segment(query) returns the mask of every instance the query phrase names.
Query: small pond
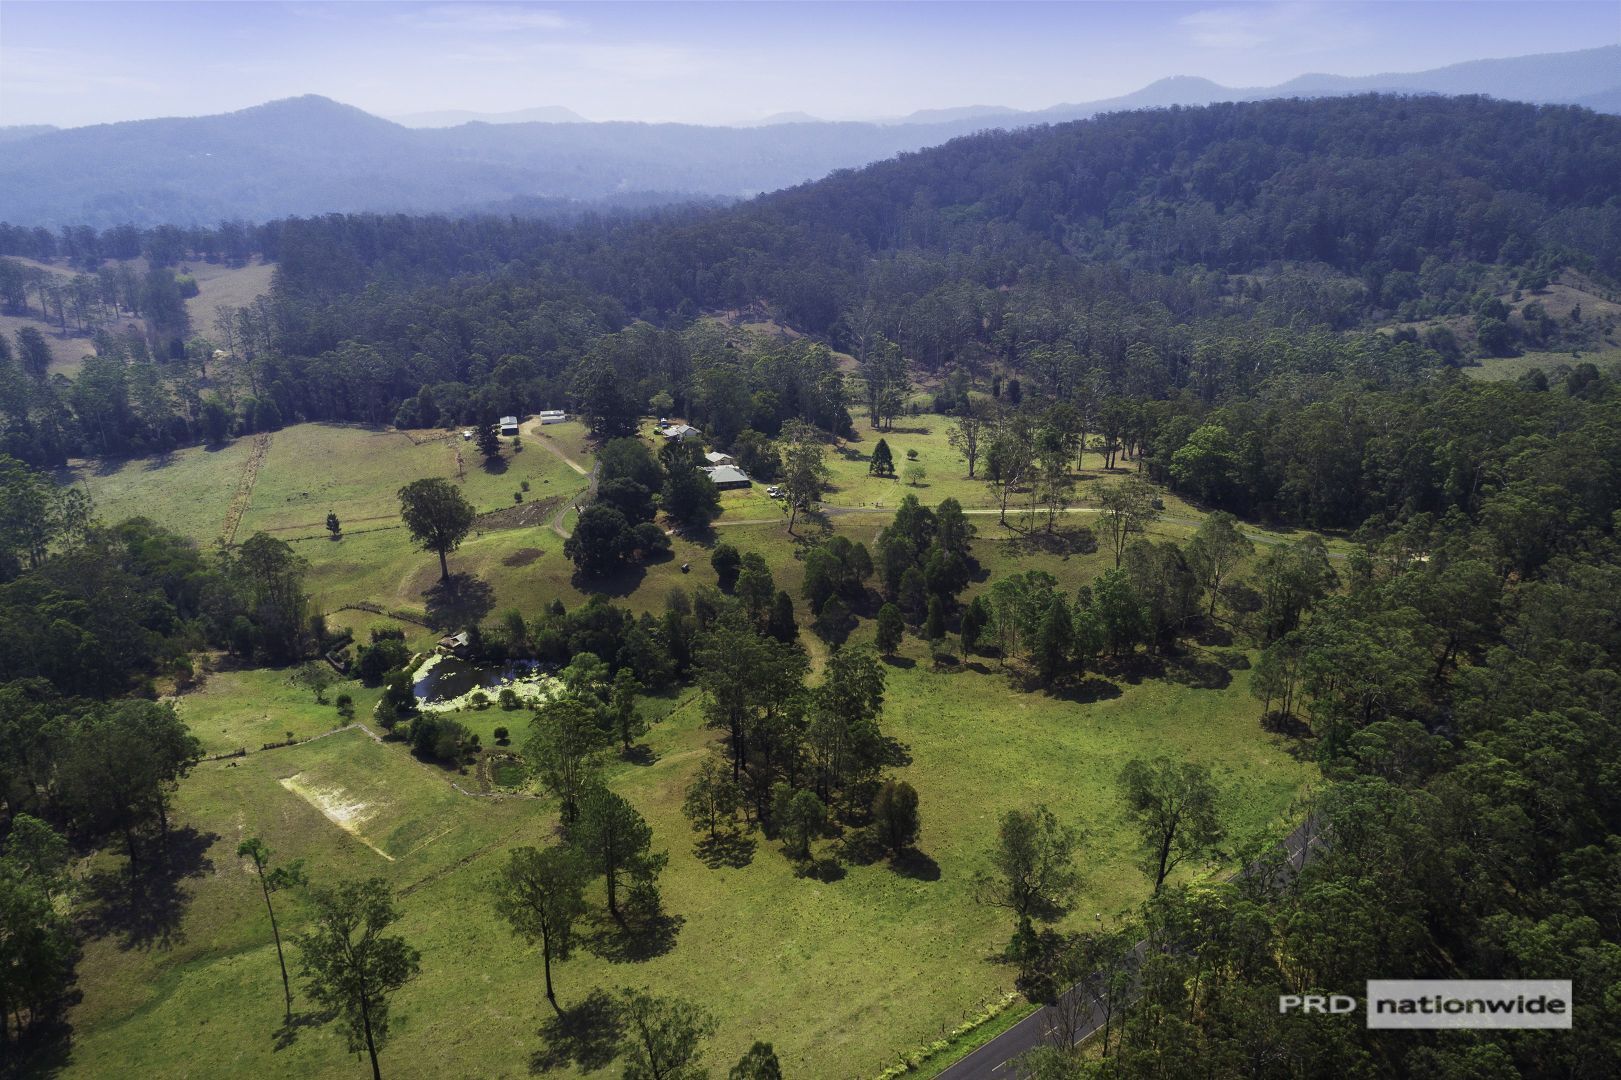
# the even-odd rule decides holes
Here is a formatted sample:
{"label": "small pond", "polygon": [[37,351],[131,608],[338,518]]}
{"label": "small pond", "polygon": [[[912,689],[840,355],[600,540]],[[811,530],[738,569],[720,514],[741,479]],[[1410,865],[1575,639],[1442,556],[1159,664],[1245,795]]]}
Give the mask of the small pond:
{"label": "small pond", "polygon": [[434,656],[418,668],[413,677],[413,691],[420,705],[433,705],[449,702],[477,689],[490,690],[492,698],[503,687],[514,685],[519,680],[528,681],[537,673],[539,664],[535,661],[515,661],[491,664],[474,663],[447,656]]}

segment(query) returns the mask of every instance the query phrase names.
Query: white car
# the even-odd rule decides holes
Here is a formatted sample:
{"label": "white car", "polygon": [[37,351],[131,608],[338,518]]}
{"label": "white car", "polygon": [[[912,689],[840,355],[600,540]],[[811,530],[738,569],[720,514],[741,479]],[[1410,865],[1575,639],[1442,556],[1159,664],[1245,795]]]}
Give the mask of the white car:
{"label": "white car", "polygon": [[781,498],[781,492],[777,486],[771,486],[767,488],[767,495],[772,498]]}

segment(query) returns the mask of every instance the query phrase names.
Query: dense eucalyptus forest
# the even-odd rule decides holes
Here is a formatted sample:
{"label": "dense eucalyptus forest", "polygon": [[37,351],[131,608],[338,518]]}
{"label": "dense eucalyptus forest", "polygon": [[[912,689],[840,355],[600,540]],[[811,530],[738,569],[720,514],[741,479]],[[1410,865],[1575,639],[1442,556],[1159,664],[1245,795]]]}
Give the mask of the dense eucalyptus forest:
{"label": "dense eucalyptus forest", "polygon": [[[116,836],[122,822],[95,816],[96,763],[68,755],[72,725],[159,723],[105,704],[204,641],[272,656],[303,615],[290,564],[269,544],[216,563],[146,525],[99,530],[27,477],[74,456],[133,456],[320,419],[428,429],[565,406],[605,439],[630,434],[649,411],[684,416],[740,455],[787,431],[842,433],[860,411],[893,424],[920,391],[956,420],[970,470],[1032,492],[1091,440],[1198,505],[1285,527],[1338,530],[1357,551],[1333,573],[1277,558],[1257,607],[1296,615],[1256,626],[1264,721],[1308,726],[1327,781],[1314,806],[1332,840],[1299,876],[1157,892],[1134,925],[1104,933],[1025,932],[1010,948],[1033,1001],[1100,967],[1113,973],[1121,1017],[1090,1056],[1047,1047],[1027,1066],[1045,1076],[1605,1076],[1621,1056],[1621,536],[1621,387],[1589,363],[1497,383],[1470,380],[1463,368],[1483,357],[1614,345],[1614,316],[1553,313],[1538,298],[1563,279],[1613,299],[1621,283],[1621,118],[1480,99],[1368,97],[1164,109],[967,138],[738,205],[569,221],[484,217],[336,216],[204,229],[0,230],[0,256],[67,260],[83,271],[140,254],[150,261],[149,303],[161,304],[170,270],[189,259],[274,260],[272,295],[220,324],[97,338],[96,356],[69,380],[0,340],[0,445],[11,457],[5,484],[34,530],[0,533],[0,670],[6,816],[26,804],[85,834]],[[1278,1016],[1277,994],[1342,989],[1368,977],[1485,977],[1575,978],[1575,1033],[1482,1032],[1466,1043],[1425,1033],[1382,1039],[1359,1022]],[[197,755],[172,741],[144,773],[154,808]],[[703,315],[748,309],[768,314],[784,332],[771,339],[736,334]],[[226,391],[206,376],[219,348],[246,376]]]}

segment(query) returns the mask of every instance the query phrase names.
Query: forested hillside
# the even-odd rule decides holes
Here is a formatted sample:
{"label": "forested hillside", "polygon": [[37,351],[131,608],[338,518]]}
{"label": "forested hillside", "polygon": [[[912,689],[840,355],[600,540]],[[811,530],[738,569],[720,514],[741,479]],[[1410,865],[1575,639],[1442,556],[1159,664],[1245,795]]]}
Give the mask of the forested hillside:
{"label": "forested hillside", "polygon": [[[1439,479],[1388,476],[1393,459],[1368,447],[1393,437],[1373,393],[1447,394],[1439,369],[1466,360],[1451,330],[1368,334],[1385,321],[1467,317],[1493,349],[1602,346],[1614,328],[1605,318],[1551,317],[1535,295],[1561,272],[1606,283],[1621,269],[1621,120],[1580,110],[1462,99],[1364,97],[1171,109],[968,139],[727,209],[562,224],[495,218],[332,217],[278,222],[251,231],[251,244],[280,262],[272,302],[244,314],[231,339],[189,348],[177,338],[151,360],[108,338],[92,384],[38,383],[10,365],[8,449],[41,464],[81,452],[127,453],[299,419],[464,423],[514,409],[566,404],[595,415],[633,415],[660,389],[700,420],[729,412],[725,430],[773,426],[797,415],[831,427],[848,405],[819,360],[784,382],[780,364],[729,348],[691,321],[702,311],[766,304],[789,324],[857,357],[869,400],[917,374],[950,386],[995,368],[1150,447],[1164,469],[1212,408],[1231,411],[1229,456],[1247,460],[1241,479],[1197,482],[1202,494],[1237,509],[1299,512],[1317,524],[1350,525],[1396,504],[1441,510],[1453,498]],[[243,362],[246,387],[226,391],[185,376],[188,360],[221,345]],[[147,233],[149,243],[219,245],[212,230]],[[13,228],[0,237],[7,250],[34,253],[51,235]],[[154,371],[188,390],[177,397],[132,394]],[[1301,397],[1344,401],[1317,411],[1294,408]],[[72,236],[91,262],[100,237]],[[1511,409],[1513,424],[1529,425],[1538,410]]]}
{"label": "forested hillside", "polygon": [[679,123],[583,122],[567,110],[491,115],[487,124],[479,114],[430,114],[431,124],[409,128],[317,95],[290,98],[220,115],[151,119],[67,129],[13,128],[0,131],[9,153],[0,164],[0,203],[14,221],[34,226],[192,225],[224,219],[264,219],[329,212],[534,212],[537,203],[576,201],[613,206],[629,192],[664,204],[705,197],[738,198],[802,182],[988,128],[1060,123],[1127,110],[1294,97],[1373,93],[1485,94],[1532,103],[1577,103],[1611,113],[1621,81],[1621,46],[1611,45],[1572,52],[1474,61],[1427,71],[1354,77],[1309,74],[1272,87],[1228,87],[1198,77],[1172,76],[1118,97],[1032,111],[979,107],[924,110],[893,122],[820,121],[804,115],[744,128]]}
{"label": "forested hillside", "polygon": [[[861,787],[909,760],[953,770],[923,794],[931,822],[952,805],[981,836],[951,835],[881,934],[816,921],[851,896],[841,868],[785,886],[821,889],[803,910],[761,903],[653,976],[698,974],[705,995],[740,992],[705,964],[797,974],[837,944],[884,957],[886,971],[839,970],[852,1001],[924,997],[905,965],[956,932],[953,908],[895,963],[896,929],[945,894],[997,918],[1007,981],[1038,1003],[1096,969],[1111,1025],[1082,1052],[1056,1038],[1010,1075],[1069,1077],[1609,1076],[1621,1031],[1621,700],[1621,386],[1583,356],[1615,345],[1621,242],[1621,120],[1569,107],[1375,96],[1174,109],[967,139],[733,207],[579,221],[343,215],[216,230],[0,231],[0,251],[95,270],[115,247],[148,263],[116,305],[161,305],[186,258],[274,258],[273,294],[214,326],[103,335],[76,380],[49,375],[31,339],[0,348],[1,449],[36,466],[224,443],[309,419],[440,429],[566,406],[595,465],[534,425],[523,459],[555,453],[586,489],[553,488],[563,560],[528,546],[478,565],[551,592],[485,626],[496,597],[465,620],[479,649],[570,663],[568,710],[620,718],[624,775],[658,787],[668,822],[686,749],[721,749],[685,796],[694,822],[730,773],[732,816],[742,795],[799,866],[833,830],[907,798]],[[222,648],[245,664],[304,659],[329,642],[325,619],[306,619],[305,558],[263,532],[212,557],[148,522],[98,528],[79,492],[1,458],[9,527],[0,531],[3,797],[87,845],[124,840],[131,866],[169,833],[168,800],[203,752],[167,705],[107,705],[121,692],[189,679],[192,650]],[[1213,805],[1241,800],[1177,757],[1184,734],[1230,742],[1206,696],[1184,714],[1154,703],[1229,686],[1238,671],[1247,733],[1322,770],[1308,814],[1330,838],[1306,870],[1216,881],[1214,866],[1260,853],[1228,850]],[[1279,1014],[1279,994],[1358,992],[1366,978],[1572,978],[1574,1031],[1370,1033],[1358,1019]],[[578,781],[589,742],[545,711],[525,754],[560,800],[572,843],[615,813],[639,839],[635,858],[600,869],[613,918],[622,873],[631,924],[664,925],[657,876],[697,870],[649,848],[649,823]],[[19,1037],[59,1015],[71,982],[74,933],[52,905],[63,859],[25,861],[9,838],[0,880],[42,945],[5,988]],[[304,474],[358,472],[387,499],[394,473],[332,453],[257,482],[327,575],[351,574],[388,540],[317,515]],[[418,577],[391,562],[353,587],[413,603],[482,516],[445,476],[399,490]],[[430,973],[441,1028],[402,1024],[412,1050],[509,1067],[513,1042],[471,1030],[492,1010],[448,963]],[[1148,904],[1105,926],[1102,905],[1073,910],[1078,875],[1118,861],[1122,820],[1146,836]],[[691,678],[702,709],[663,720],[715,729],[648,759],[631,758],[637,690]],[[710,445],[788,492],[763,518],[726,517],[696,455]],[[414,708],[403,634],[372,633],[375,654],[387,727]],[[1156,783],[1206,789],[1205,824],[1155,834]],[[1086,724],[1163,759],[1098,773],[1093,752],[1062,741]],[[921,484],[985,500],[902,498],[888,525],[851,539],[873,496]],[[1530,349],[1570,356],[1498,383],[1469,380],[1468,363]],[[479,734],[432,718],[408,722],[419,756],[459,755]],[[913,718],[914,758],[878,728],[886,677]],[[457,893],[412,933],[473,926],[489,903]],[[772,984],[773,1024],[821,1020],[827,1004]],[[647,415],[682,416],[703,440],[646,449]],[[1065,802],[994,813],[992,796],[1026,799],[1039,763]],[[722,889],[673,887],[692,936]],[[782,1034],[824,1074],[830,1028]],[[440,958],[484,957],[490,934],[440,939]],[[795,604],[804,609],[826,680],[811,688]],[[219,985],[176,967],[161,973],[218,1008]],[[515,952],[481,964],[477,980],[509,963],[534,987],[534,956]],[[512,467],[493,431],[479,442],[492,478]],[[411,521],[442,497],[450,541]],[[719,542],[713,524],[753,527],[754,551]],[[152,1061],[194,1060],[165,1025]],[[846,503],[810,526],[837,468]],[[123,787],[112,749],[148,746]],[[955,975],[989,955],[979,947],[936,960]],[[832,1022],[891,1025],[891,1014],[863,1007]],[[732,325],[741,309],[773,319],[769,336]],[[433,882],[461,883],[455,838]],[[1020,857],[1047,862],[1044,883],[1024,889]],[[460,480],[462,440],[431,448]],[[966,849],[991,851],[968,893]],[[0,275],[29,303],[26,264]],[[965,707],[970,714],[942,745],[937,726]],[[124,1052],[102,1026],[99,1061]],[[567,499],[593,500],[564,531]],[[968,793],[994,759],[1002,780]],[[1097,526],[1057,527],[1075,509]]]}

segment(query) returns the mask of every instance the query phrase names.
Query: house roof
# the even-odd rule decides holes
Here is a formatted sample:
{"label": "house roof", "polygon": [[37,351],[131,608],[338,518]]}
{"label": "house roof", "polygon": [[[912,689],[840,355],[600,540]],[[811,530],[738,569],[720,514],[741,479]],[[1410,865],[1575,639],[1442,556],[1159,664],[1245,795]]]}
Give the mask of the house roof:
{"label": "house roof", "polygon": [[712,481],[717,485],[742,483],[746,484],[751,483],[749,476],[742,470],[732,465],[720,465],[705,469]]}
{"label": "house roof", "polygon": [[724,465],[733,463],[733,459],[730,455],[716,451],[710,451],[705,454],[705,458],[713,465]]}
{"label": "house roof", "polygon": [[675,424],[664,429],[663,434],[669,438],[684,438],[690,435],[695,435],[699,434],[698,429],[686,424]]}
{"label": "house roof", "polygon": [[508,415],[501,417],[500,422],[501,426],[515,426],[518,422],[517,417]]}

